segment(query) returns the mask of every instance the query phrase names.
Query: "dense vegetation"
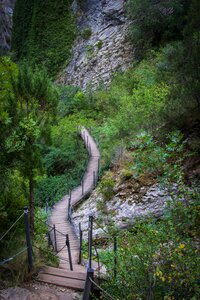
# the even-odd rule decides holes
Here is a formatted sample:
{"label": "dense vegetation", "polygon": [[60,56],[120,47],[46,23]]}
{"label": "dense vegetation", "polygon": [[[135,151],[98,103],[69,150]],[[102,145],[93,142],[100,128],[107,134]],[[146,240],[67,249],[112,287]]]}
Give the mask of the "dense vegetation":
{"label": "dense vegetation", "polygon": [[14,11],[13,24],[12,48],[16,60],[27,58],[30,64],[42,65],[47,69],[50,76],[55,77],[60,70],[65,66],[70,57],[72,45],[76,35],[75,17],[73,15],[70,9],[71,0],[63,1],[54,1],[50,0],[41,2],[37,0],[18,0]]}
{"label": "dense vegetation", "polygon": [[[177,191],[163,217],[158,221],[154,219],[138,220],[131,229],[118,235],[119,253],[117,278],[112,275],[112,268],[108,270],[109,280],[105,288],[118,299],[199,299],[198,280],[198,261],[197,254],[198,237],[199,195],[184,167],[191,156],[195,162],[199,154],[200,82],[199,74],[200,32],[199,14],[200,4],[198,0],[187,1],[177,0],[162,1],[144,0],[127,0],[127,12],[133,23],[130,27],[129,37],[135,47],[136,60],[131,68],[125,72],[115,74],[110,87],[100,86],[94,93],[90,88],[84,93],[79,87],[61,87],[51,83],[49,76],[54,77],[67,61],[75,34],[74,18],[69,9],[70,1],[33,1],[17,0],[14,16],[14,25],[12,49],[17,65],[5,56],[0,58],[1,93],[0,98],[0,208],[1,226],[1,235],[19,215],[28,198],[32,213],[32,230],[34,230],[34,207],[44,207],[47,199],[51,205],[79,182],[87,155],[81,141],[78,136],[77,126],[84,125],[90,128],[99,144],[102,156],[101,165],[103,170],[117,164],[124,149],[134,149],[134,158],[127,172],[129,179],[144,174],[153,178],[170,190],[175,182]],[[109,177],[102,181],[101,186],[106,202],[114,193],[114,183]],[[114,258],[111,250],[101,256],[106,265]],[[43,232],[40,224],[36,221],[36,234]],[[36,214],[45,219],[41,212],[37,210]],[[1,251],[2,258],[5,253],[5,247]],[[22,226],[17,229],[22,232]],[[13,240],[15,248],[17,242]]]}
{"label": "dense vegetation", "polygon": [[[48,200],[50,206],[54,203],[62,198],[66,193],[80,182],[85,166],[85,162],[87,158],[87,154],[82,141],[79,136],[78,129],[75,122],[69,117],[67,112],[65,117],[61,115],[59,108],[59,100],[60,92],[57,87],[53,85],[46,72],[42,69],[34,69],[24,62],[18,65],[18,66],[7,57],[0,57],[1,94],[0,127],[0,183],[1,188],[0,201],[0,211],[1,223],[0,234],[2,235],[9,227],[22,213],[25,205],[30,206],[30,216],[31,232],[36,234],[35,239],[37,242],[37,235],[41,234],[40,229],[41,225],[38,232],[38,218],[35,226],[35,215],[39,214],[38,209],[43,208]],[[1,247],[0,256],[2,260],[20,249],[20,245],[24,244],[24,224],[20,221],[17,228],[1,241]],[[13,234],[18,239],[13,239]],[[40,239],[40,243],[45,241]]]}

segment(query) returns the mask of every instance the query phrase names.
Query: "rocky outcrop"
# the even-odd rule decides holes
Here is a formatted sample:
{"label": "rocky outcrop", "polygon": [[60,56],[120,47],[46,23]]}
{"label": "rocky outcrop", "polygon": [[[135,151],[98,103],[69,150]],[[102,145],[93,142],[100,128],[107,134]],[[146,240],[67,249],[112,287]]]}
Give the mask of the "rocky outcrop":
{"label": "rocky outcrop", "polygon": [[109,201],[104,201],[102,196],[96,189],[93,193],[90,198],[83,202],[73,213],[73,217],[74,225],[78,235],[78,224],[81,223],[84,235],[84,238],[87,238],[88,222],[89,215],[93,215],[96,218],[100,217],[104,220],[101,224],[101,226],[94,225],[94,238],[100,238],[106,236],[102,229],[111,219],[115,226],[119,228],[127,227],[128,225],[134,223],[135,218],[142,218],[148,216],[153,216],[157,218],[161,217],[163,213],[164,208],[166,207],[167,201],[172,200],[168,192],[157,184],[151,186],[147,185],[140,186],[136,186],[129,183],[123,183],[116,189],[118,190],[114,197]]}
{"label": "rocky outcrop", "polygon": [[90,84],[95,87],[102,81],[105,85],[110,83],[113,71],[124,70],[131,64],[133,57],[133,50],[131,45],[127,39],[127,30],[129,23],[125,15],[124,6],[126,0],[87,0],[82,6],[78,5],[77,1],[74,1],[72,7],[78,16],[78,29],[79,35],[75,43],[73,50],[72,58],[68,66],[58,80],[58,82],[67,85],[76,85],[86,89],[87,85]]}
{"label": "rocky outcrop", "polygon": [[9,50],[11,45],[11,38],[12,24],[12,20],[13,12],[16,0],[0,0],[0,48],[4,50]]}

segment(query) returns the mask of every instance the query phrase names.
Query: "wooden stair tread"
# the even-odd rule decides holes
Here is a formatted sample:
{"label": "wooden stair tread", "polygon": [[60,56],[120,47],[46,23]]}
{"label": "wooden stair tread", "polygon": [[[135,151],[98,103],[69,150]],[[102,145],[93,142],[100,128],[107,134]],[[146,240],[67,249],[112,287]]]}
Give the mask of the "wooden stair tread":
{"label": "wooden stair tread", "polygon": [[70,271],[57,268],[51,267],[46,267],[39,273],[42,274],[46,274],[53,275],[61,277],[75,279],[85,281],[86,277],[86,272],[84,273],[74,271]]}
{"label": "wooden stair tread", "polygon": [[85,283],[83,280],[79,280],[70,278],[62,277],[54,275],[46,274],[41,274],[43,273],[39,274],[38,275],[37,280],[40,281],[51,284],[53,284],[64,287],[74,289],[72,290],[76,290],[83,291]]}

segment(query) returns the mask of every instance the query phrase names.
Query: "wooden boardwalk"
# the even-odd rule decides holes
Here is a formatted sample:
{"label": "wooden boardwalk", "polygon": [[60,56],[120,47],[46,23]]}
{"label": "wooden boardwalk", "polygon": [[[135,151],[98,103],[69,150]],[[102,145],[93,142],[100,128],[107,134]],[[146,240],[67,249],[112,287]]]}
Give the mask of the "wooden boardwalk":
{"label": "wooden boardwalk", "polygon": [[[78,264],[79,254],[79,240],[75,233],[72,225],[67,218],[69,195],[67,195],[53,207],[52,213],[48,221],[49,225],[54,226],[55,224],[56,232],[57,249],[58,253],[57,255],[59,258],[59,269],[51,268],[46,269],[41,272],[38,276],[38,280],[50,283],[55,283],[55,284],[73,288],[74,283],[74,289],[83,289],[83,279],[85,276],[86,271],[84,266]],[[98,173],[98,169],[100,153],[95,142],[87,130],[84,127],[81,131],[81,136],[84,141],[87,148],[90,153],[90,158],[87,167],[86,171],[83,178],[84,184],[84,194],[86,194],[94,188],[94,171],[96,176]],[[71,194],[71,202],[72,206],[76,205],[83,197],[82,190],[82,186],[80,185],[73,190]],[[68,234],[70,243],[71,253],[73,266],[74,276],[79,278],[73,278],[71,271],[70,270],[68,252],[66,245],[66,234]],[[79,277],[79,276],[81,276],[81,281]]]}

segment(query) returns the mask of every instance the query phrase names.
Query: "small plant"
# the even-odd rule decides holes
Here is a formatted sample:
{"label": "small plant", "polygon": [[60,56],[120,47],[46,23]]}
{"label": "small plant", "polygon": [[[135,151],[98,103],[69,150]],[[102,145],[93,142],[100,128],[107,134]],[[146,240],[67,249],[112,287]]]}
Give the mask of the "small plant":
{"label": "small plant", "polygon": [[127,169],[123,169],[121,173],[121,177],[122,181],[125,181],[132,178],[133,174],[133,172],[132,171]]}
{"label": "small plant", "polygon": [[113,178],[112,173],[108,171],[109,172],[106,172],[101,181],[100,186],[100,191],[102,194],[105,200],[110,200],[114,195],[114,190],[115,182]]}
{"label": "small plant", "polygon": [[86,53],[88,57],[91,57],[93,54],[94,50],[94,46],[92,45],[87,45],[86,48]]}
{"label": "small plant", "polygon": [[86,40],[88,40],[91,36],[92,32],[91,28],[88,27],[84,29],[81,33],[82,38]]}
{"label": "small plant", "polygon": [[103,42],[104,41],[100,40],[96,43],[96,47],[100,50],[101,49],[103,45]]}
{"label": "small plant", "polygon": [[106,204],[104,200],[102,199],[97,199],[96,204],[97,210],[102,213],[105,213],[106,211]]}
{"label": "small plant", "polygon": [[133,156],[134,160],[134,164],[132,168],[137,176],[147,173],[154,177],[161,178],[162,182],[173,182],[180,183],[183,179],[182,163],[184,158],[186,157],[185,146],[186,141],[183,141],[183,135],[178,131],[174,131],[167,136],[168,142],[165,146],[159,145],[153,138],[150,134],[144,132],[137,136],[137,140],[131,143],[135,150]]}

